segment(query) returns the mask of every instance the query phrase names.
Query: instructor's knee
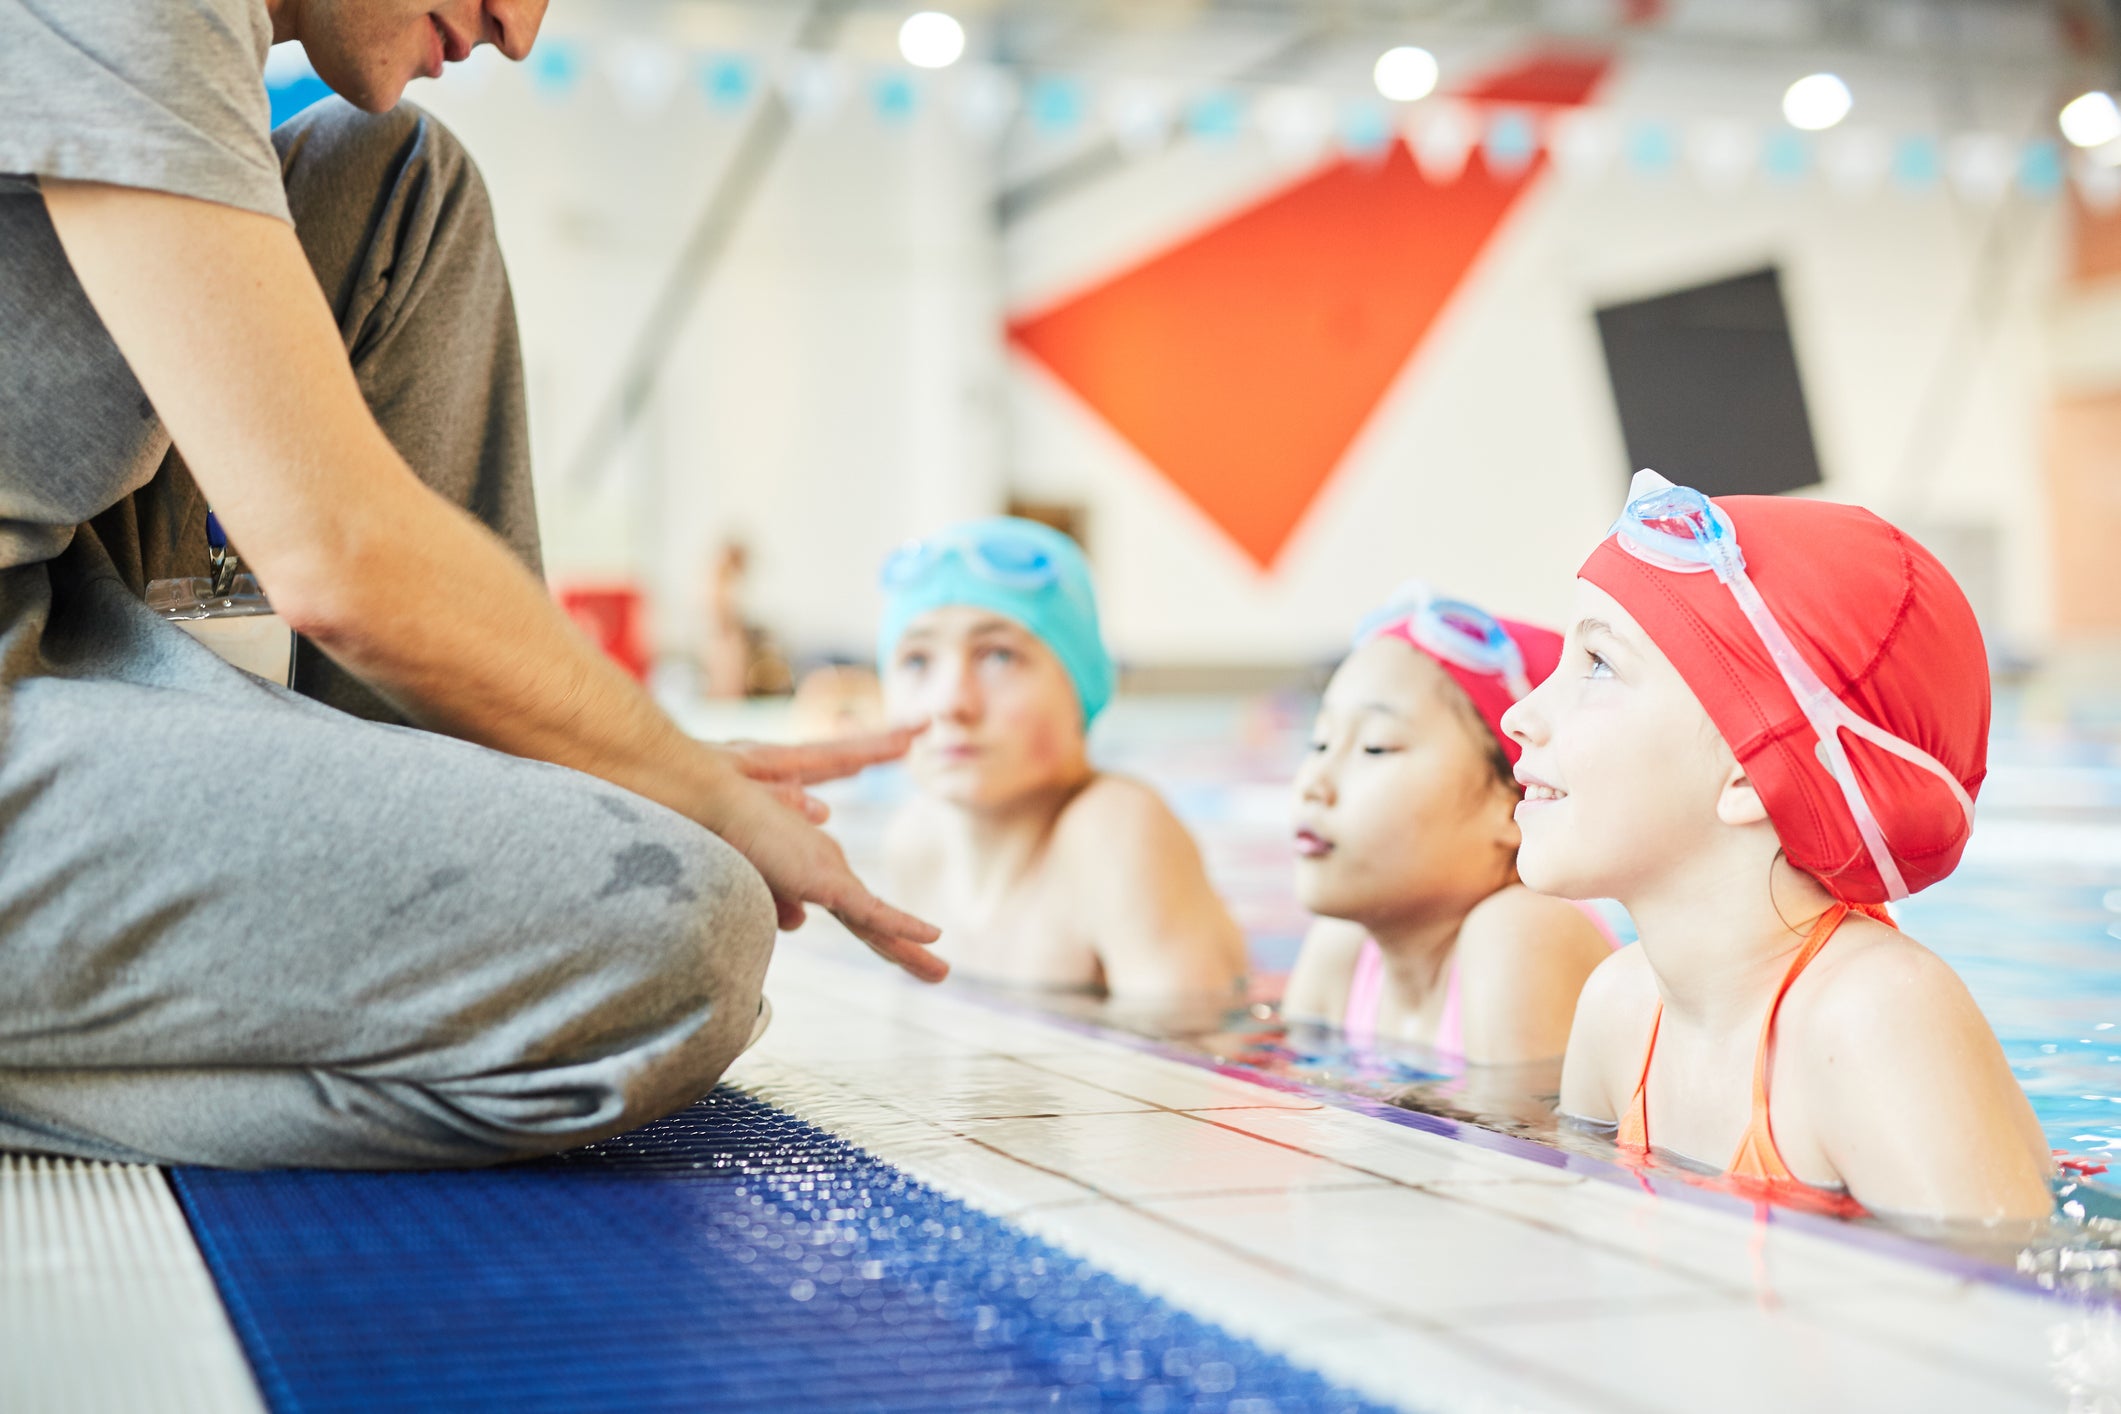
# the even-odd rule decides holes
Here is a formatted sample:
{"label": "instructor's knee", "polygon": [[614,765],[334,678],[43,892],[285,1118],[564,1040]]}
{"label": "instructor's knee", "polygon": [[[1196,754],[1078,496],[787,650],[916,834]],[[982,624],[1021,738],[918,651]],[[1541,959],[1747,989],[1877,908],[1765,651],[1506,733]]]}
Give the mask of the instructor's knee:
{"label": "instructor's knee", "polygon": [[367,113],[332,97],[283,122],[273,135],[296,228],[333,306],[343,320],[365,284],[383,280],[400,287],[424,270],[498,268],[499,256],[489,195],[474,162],[458,138],[436,118],[408,102],[380,114]]}
{"label": "instructor's knee", "polygon": [[414,166],[429,168],[449,181],[476,169],[465,147],[443,123],[412,103],[402,103],[381,114],[368,113],[335,96],[321,101],[284,121],[272,133],[283,171],[292,186],[312,169],[330,172],[335,182],[360,192],[380,188]]}
{"label": "instructor's knee", "polygon": [[620,1067],[621,1129],[631,1128],[682,1108],[709,1092],[752,1037],[764,978],[778,932],[772,896],[756,870],[729,845],[702,831],[695,857],[685,860],[686,888],[699,897],[669,911],[630,939],[628,949],[655,999],[656,1024],[646,1029]]}
{"label": "instructor's knee", "polygon": [[651,947],[659,956],[654,966],[667,978],[695,978],[701,994],[724,995],[727,983],[734,979],[755,995],[763,980],[777,934],[777,915],[772,896],[760,874],[739,852],[714,835],[702,831],[682,865],[683,891],[698,897],[685,900],[687,906],[668,910],[665,927],[655,930]]}

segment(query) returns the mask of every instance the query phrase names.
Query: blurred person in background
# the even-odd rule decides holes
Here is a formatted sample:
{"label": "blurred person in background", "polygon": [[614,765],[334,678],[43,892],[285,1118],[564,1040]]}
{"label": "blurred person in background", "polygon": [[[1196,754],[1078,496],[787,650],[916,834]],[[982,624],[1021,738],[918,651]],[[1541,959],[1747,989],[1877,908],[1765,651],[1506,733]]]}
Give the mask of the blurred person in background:
{"label": "blurred person in background", "polygon": [[739,700],[748,695],[751,659],[751,638],[742,603],[742,583],[748,568],[748,548],[739,541],[722,542],[711,558],[706,579],[705,614],[701,655],[703,696],[711,701]]}
{"label": "blurred person in background", "polygon": [[744,608],[744,582],[750,567],[750,550],[744,542],[733,540],[719,546],[710,562],[706,585],[704,637],[701,655],[703,694],[709,700],[736,700],[757,696],[784,696],[794,688],[793,670],[769,633],[749,618]]}
{"label": "blurred person in background", "polygon": [[[566,622],[542,588],[513,306],[480,176],[450,132],[398,99],[406,83],[488,43],[518,61],[531,51],[544,0],[0,0],[0,682],[1,1146],[114,1159],[373,1167],[481,1163],[561,1149],[639,1124],[701,1096],[755,1031],[772,936],[816,903],[917,976],[940,977],[930,926],[879,901],[852,875],[804,786],[902,753],[907,734],[839,747],[721,749],[689,739]],[[299,640],[292,691],[243,674],[145,607],[147,581],[206,572],[208,505]],[[295,40],[338,95],[271,132],[262,70],[271,44]]]}
{"label": "blurred person in background", "polygon": [[1102,641],[1089,569],[1073,540],[1035,521],[999,517],[957,525],[896,551],[883,570],[886,605],[879,636],[879,667],[890,721],[925,728],[907,763],[918,793],[889,827],[886,858],[892,885],[917,909],[946,921],[948,958],[965,975],[1010,985],[1100,992],[1118,1001],[1156,1003],[1238,995],[1246,963],[1244,938],[1210,885],[1195,841],[1155,791],[1144,783],[1096,771],[1088,759],[1087,731],[1111,698],[1117,674]]}
{"label": "blurred person in background", "polygon": [[791,704],[791,732],[797,741],[815,741],[873,734],[887,729],[880,679],[872,668],[861,664],[826,663],[802,675]]}
{"label": "blurred person in background", "polygon": [[1498,726],[1502,712],[1554,669],[1561,636],[1438,597],[1418,582],[1401,587],[1390,604],[1366,621],[1326,689],[1295,789],[1298,900],[1320,918],[1307,935],[1283,999],[1283,1018],[1334,1025],[1358,1043],[1412,1041],[1480,1065],[1557,1059],[1565,1050],[1578,993],[1613,944],[1593,909],[1532,893],[1516,877],[1519,831],[1512,814],[1522,795],[1510,774],[1519,749]]}

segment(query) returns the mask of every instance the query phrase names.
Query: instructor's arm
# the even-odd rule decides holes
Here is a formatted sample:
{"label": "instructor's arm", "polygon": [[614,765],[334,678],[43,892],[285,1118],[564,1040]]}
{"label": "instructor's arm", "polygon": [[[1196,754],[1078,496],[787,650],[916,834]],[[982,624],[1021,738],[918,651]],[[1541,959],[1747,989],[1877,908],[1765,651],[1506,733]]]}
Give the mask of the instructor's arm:
{"label": "instructor's arm", "polygon": [[[828,908],[875,949],[931,981],[946,969],[924,949],[936,930],[874,898],[851,873],[837,845],[803,818],[800,786],[751,781],[737,757],[687,738],[626,676],[576,634],[533,577],[485,527],[423,485],[389,443],[365,405],[326,303],[291,227],[268,217],[179,196],[101,185],[45,181],[45,204],[75,272],[222,522],[290,625],[426,726],[506,752],[580,769],[674,808],[716,832],[748,857],[773,889],[786,926],[798,921],[804,901]],[[784,763],[780,774],[802,777],[802,763]]]}

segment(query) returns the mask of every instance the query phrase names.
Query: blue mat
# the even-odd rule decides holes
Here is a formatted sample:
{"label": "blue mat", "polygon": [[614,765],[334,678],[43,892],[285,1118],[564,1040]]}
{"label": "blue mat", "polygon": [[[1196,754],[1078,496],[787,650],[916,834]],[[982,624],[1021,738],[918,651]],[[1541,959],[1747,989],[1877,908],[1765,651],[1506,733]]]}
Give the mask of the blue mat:
{"label": "blue mat", "polygon": [[171,1176],[270,1404],[277,1410],[475,1409],[546,1410],[1086,1410],[1291,1411],[1372,1409],[1365,1401],[997,1220],[933,1191],[835,1137],[750,1097],[726,1090],[647,1128],[559,1158],[496,1170],[391,1174],[177,1170]]}

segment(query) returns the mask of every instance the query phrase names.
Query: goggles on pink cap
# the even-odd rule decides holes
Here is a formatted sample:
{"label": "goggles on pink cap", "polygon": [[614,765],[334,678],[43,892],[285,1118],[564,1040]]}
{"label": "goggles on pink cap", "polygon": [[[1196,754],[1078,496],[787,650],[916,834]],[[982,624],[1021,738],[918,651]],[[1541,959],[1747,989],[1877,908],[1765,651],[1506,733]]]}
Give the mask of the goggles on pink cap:
{"label": "goggles on pink cap", "polygon": [[1649,566],[1680,573],[1713,572],[1731,593],[1760,640],[1817,739],[1817,756],[1839,789],[1891,901],[1905,899],[1910,894],[1874,812],[1860,787],[1840,735],[1844,730],[1945,781],[1972,828],[1975,804],[1958,778],[1939,760],[1857,714],[1831,691],[1797,649],[1748,576],[1732,521],[1709,497],[1644,468],[1634,476],[1626,506],[1610,530],[1621,549]]}
{"label": "goggles on pink cap", "polygon": [[1356,647],[1385,632],[1397,633],[1436,658],[1471,673],[1501,678],[1513,701],[1527,696],[1532,689],[1522,650],[1497,619],[1475,605],[1436,596],[1425,582],[1411,579],[1398,587],[1384,606],[1363,618],[1353,638]]}

